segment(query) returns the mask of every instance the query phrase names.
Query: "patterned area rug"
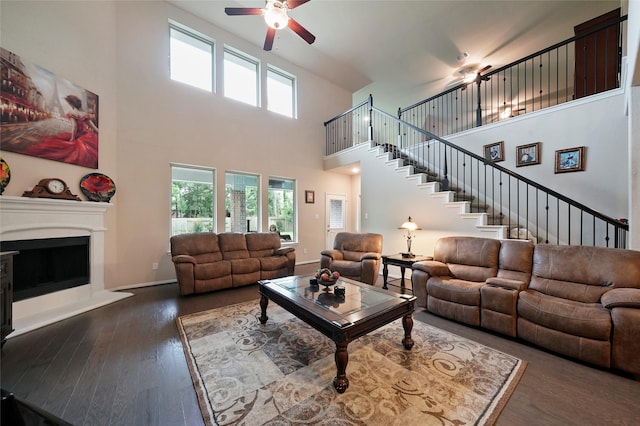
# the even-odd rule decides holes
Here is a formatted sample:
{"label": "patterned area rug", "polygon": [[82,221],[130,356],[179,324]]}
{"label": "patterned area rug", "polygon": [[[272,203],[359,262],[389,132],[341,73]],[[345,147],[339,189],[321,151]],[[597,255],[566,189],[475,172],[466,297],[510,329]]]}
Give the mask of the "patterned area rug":
{"label": "patterned area rug", "polygon": [[525,363],[519,359],[433,327],[415,320],[412,335],[415,345],[409,352],[402,347],[403,328],[400,319],[350,343],[347,370],[350,386],[344,394],[338,394],[331,384],[336,372],[334,357],[335,343],[270,301],[267,313],[270,318],[264,326],[259,323],[260,308],[257,300],[179,317],[177,323],[205,423],[209,425],[414,425],[440,425],[493,424],[515,388],[525,368]]}

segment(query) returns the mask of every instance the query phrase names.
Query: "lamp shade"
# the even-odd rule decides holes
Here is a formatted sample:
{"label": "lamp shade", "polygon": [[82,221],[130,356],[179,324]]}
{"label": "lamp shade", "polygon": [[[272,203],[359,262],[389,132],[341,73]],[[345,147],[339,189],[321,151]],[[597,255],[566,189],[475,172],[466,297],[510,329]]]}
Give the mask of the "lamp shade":
{"label": "lamp shade", "polygon": [[289,19],[285,8],[283,7],[282,2],[276,1],[269,1],[266,6],[264,13],[264,19],[268,26],[276,30],[284,28],[288,25],[288,21]]}
{"label": "lamp shade", "polygon": [[412,221],[411,217],[409,216],[407,221],[402,224],[399,228],[400,229],[408,230],[410,231],[419,230],[421,229],[416,223]]}

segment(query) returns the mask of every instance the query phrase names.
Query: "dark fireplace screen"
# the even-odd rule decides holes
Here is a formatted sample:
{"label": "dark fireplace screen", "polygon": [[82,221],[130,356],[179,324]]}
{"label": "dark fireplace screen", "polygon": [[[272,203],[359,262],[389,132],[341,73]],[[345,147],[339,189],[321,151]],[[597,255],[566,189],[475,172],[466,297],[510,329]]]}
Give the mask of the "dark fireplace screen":
{"label": "dark fireplace screen", "polygon": [[14,292],[14,302],[90,283],[89,236],[82,237],[75,237],[4,241],[0,242],[0,251],[18,250],[19,254],[14,257],[13,266]]}

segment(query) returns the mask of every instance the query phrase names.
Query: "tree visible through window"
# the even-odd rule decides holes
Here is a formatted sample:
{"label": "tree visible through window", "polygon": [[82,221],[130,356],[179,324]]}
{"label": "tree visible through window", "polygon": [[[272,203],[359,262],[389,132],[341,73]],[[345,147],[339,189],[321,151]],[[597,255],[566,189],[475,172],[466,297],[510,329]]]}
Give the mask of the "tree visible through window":
{"label": "tree visible through window", "polygon": [[278,232],[283,241],[296,241],[295,216],[295,181],[287,179],[277,178],[269,178],[268,195],[268,211],[269,230],[273,232]]}
{"label": "tree visible through window", "polygon": [[172,166],[171,220],[172,224],[171,235],[200,232],[214,232],[214,171],[210,169],[194,168],[183,166]]}

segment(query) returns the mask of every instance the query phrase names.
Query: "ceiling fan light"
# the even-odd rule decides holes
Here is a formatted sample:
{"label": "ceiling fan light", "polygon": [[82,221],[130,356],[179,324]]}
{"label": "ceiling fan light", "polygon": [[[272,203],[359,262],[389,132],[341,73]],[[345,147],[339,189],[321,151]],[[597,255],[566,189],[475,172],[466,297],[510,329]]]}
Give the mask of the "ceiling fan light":
{"label": "ceiling fan light", "polygon": [[276,30],[284,28],[288,25],[288,21],[289,19],[286,10],[281,1],[271,1],[266,4],[264,15],[264,19],[268,26]]}
{"label": "ceiling fan light", "polygon": [[477,74],[478,76],[477,72],[471,72],[467,74],[465,74],[464,81],[466,83],[470,83],[476,80]]}

